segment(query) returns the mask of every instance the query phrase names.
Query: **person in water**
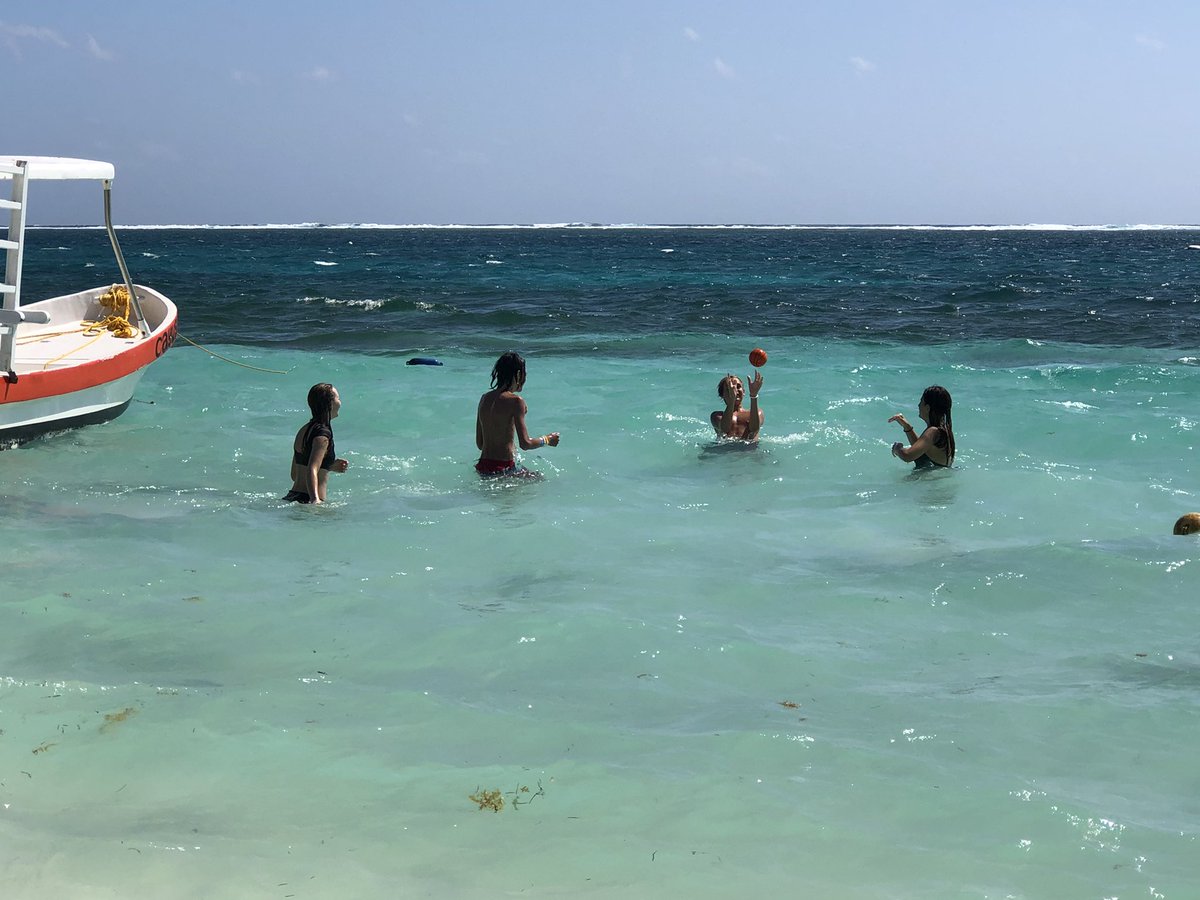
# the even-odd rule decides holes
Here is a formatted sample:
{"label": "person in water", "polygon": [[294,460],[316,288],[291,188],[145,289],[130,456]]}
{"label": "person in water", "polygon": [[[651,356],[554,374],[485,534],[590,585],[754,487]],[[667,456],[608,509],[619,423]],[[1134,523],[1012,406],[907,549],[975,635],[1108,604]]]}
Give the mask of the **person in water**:
{"label": "person in water", "polygon": [[1196,533],[1200,533],[1200,513],[1193,512],[1182,515],[1176,522],[1173,531],[1174,535],[1187,535]]}
{"label": "person in water", "polygon": [[943,387],[935,385],[926,388],[921,397],[918,408],[918,415],[927,424],[919,436],[902,414],[893,415],[887,421],[899,423],[909,441],[908,447],[902,441],[892,444],[892,454],[904,461],[915,463],[917,469],[937,467],[944,468],[952,465],[955,454],[955,441],[952,429],[951,405],[952,401],[949,392]]}
{"label": "person in water", "polygon": [[740,378],[732,374],[728,374],[718,382],[717,394],[725,403],[725,410],[716,410],[711,413],[710,421],[717,433],[721,436],[749,441],[755,441],[765,418],[763,412],[758,405],[758,396],[763,384],[763,375],[757,370],[749,382],[750,405],[748,410],[741,407],[746,393]]}
{"label": "person in water", "polygon": [[325,503],[328,473],[332,471],[342,473],[348,469],[348,461],[336,457],[331,421],[339,414],[341,404],[338,392],[330,383],[319,383],[311,387],[307,399],[312,415],[310,421],[297,432],[293,444],[293,454],[291,468],[292,488],[282,499],[288,502]]}
{"label": "person in water", "polygon": [[515,462],[514,437],[521,449],[527,451],[548,445],[558,446],[560,438],[559,432],[554,432],[535,438],[529,436],[526,424],[527,405],[524,399],[518,395],[526,382],[526,368],[524,359],[518,353],[510,351],[500,356],[491,372],[492,389],[482,395],[477,408],[476,431],[476,443],[481,455],[475,467],[480,474],[486,476],[531,476],[535,474]]}

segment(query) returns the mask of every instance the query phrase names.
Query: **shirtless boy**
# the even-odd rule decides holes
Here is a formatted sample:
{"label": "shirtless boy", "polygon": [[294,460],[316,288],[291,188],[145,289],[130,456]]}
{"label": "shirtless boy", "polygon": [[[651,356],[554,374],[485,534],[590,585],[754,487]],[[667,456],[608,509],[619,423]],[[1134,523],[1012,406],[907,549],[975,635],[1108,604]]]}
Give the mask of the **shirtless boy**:
{"label": "shirtless boy", "polygon": [[763,376],[757,370],[749,383],[750,403],[749,409],[742,408],[745,390],[740,379],[736,375],[728,374],[718,383],[718,395],[725,403],[725,409],[713,411],[709,419],[717,433],[722,436],[750,441],[756,440],[765,416],[758,405],[758,395],[763,383]]}
{"label": "shirtless boy", "polygon": [[525,420],[527,409],[526,401],[517,394],[523,388],[526,378],[525,362],[519,354],[509,351],[497,360],[491,374],[492,389],[482,395],[477,408],[476,443],[481,455],[475,469],[483,476],[528,476],[535,474],[515,463],[514,438],[522,450],[531,450],[547,445],[558,446],[560,434],[556,432],[530,439]]}

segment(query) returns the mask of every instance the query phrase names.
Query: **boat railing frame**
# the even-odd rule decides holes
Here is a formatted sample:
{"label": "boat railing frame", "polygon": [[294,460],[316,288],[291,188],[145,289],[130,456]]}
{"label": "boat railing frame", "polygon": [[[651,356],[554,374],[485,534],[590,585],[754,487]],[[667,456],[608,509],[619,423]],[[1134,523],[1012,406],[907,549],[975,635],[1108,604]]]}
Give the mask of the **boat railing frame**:
{"label": "boat railing frame", "polygon": [[13,166],[5,165],[2,170],[12,178],[12,199],[0,199],[0,209],[8,209],[10,214],[3,246],[5,253],[5,272],[0,289],[0,369],[8,380],[15,377],[12,373],[17,324],[26,318],[19,308],[23,257],[25,214],[27,202],[26,160],[15,160]]}
{"label": "boat railing frame", "polygon": [[[11,371],[15,346],[16,326],[22,322],[47,322],[46,312],[38,311],[23,311],[20,307],[28,184],[27,161],[16,160],[14,166],[4,165],[4,173],[12,176],[13,184],[12,198],[0,200],[0,208],[12,211],[3,249],[7,251],[4,280],[5,286],[0,307],[0,373],[7,373]],[[144,339],[152,332],[136,292],[112,222],[111,197],[112,179],[102,179],[104,223],[122,279],[127,291],[140,334]]]}
{"label": "boat railing frame", "polygon": [[118,266],[129,296],[138,324],[139,330],[144,338],[150,334],[151,330],[143,312],[122,253],[115,229],[112,222],[111,207],[111,179],[103,179],[103,185],[105,226],[115,255]]}

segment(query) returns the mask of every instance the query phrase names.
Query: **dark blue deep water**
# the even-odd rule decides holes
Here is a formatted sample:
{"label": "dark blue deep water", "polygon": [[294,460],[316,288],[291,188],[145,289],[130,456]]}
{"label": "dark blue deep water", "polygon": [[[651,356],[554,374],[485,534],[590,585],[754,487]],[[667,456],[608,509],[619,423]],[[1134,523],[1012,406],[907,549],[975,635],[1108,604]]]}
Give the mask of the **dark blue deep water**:
{"label": "dark blue deep water", "polygon": [[[559,351],[611,342],[614,353],[628,337],[731,334],[938,343],[1027,339],[1107,346],[1196,347],[1200,303],[1200,232],[1183,230],[1009,230],[655,228],[463,228],[427,229],[286,228],[282,229],[133,229],[121,236],[134,279],[163,289],[185,311],[180,327],[195,340],[403,354],[419,347],[464,350],[493,345],[497,332],[513,334],[528,348],[550,341]],[[31,230],[26,257],[26,298],[37,299],[73,278],[88,286],[111,256],[100,230]]]}

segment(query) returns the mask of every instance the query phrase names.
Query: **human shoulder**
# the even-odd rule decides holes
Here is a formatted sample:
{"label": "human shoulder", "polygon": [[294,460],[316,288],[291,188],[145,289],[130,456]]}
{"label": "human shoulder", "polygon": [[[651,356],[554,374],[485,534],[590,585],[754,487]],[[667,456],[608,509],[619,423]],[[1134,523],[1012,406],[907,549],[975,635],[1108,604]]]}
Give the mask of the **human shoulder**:
{"label": "human shoulder", "polygon": [[301,442],[306,443],[318,437],[332,437],[332,427],[328,424],[315,422],[310,420],[297,431],[297,443]]}
{"label": "human shoulder", "polygon": [[492,389],[481,396],[479,405],[481,409],[486,403],[489,409],[493,411],[508,412],[525,411],[525,401],[518,395],[508,390]]}
{"label": "human shoulder", "polygon": [[480,398],[480,407],[486,403],[493,408],[505,402],[506,392],[496,388],[494,388],[483,393]]}

